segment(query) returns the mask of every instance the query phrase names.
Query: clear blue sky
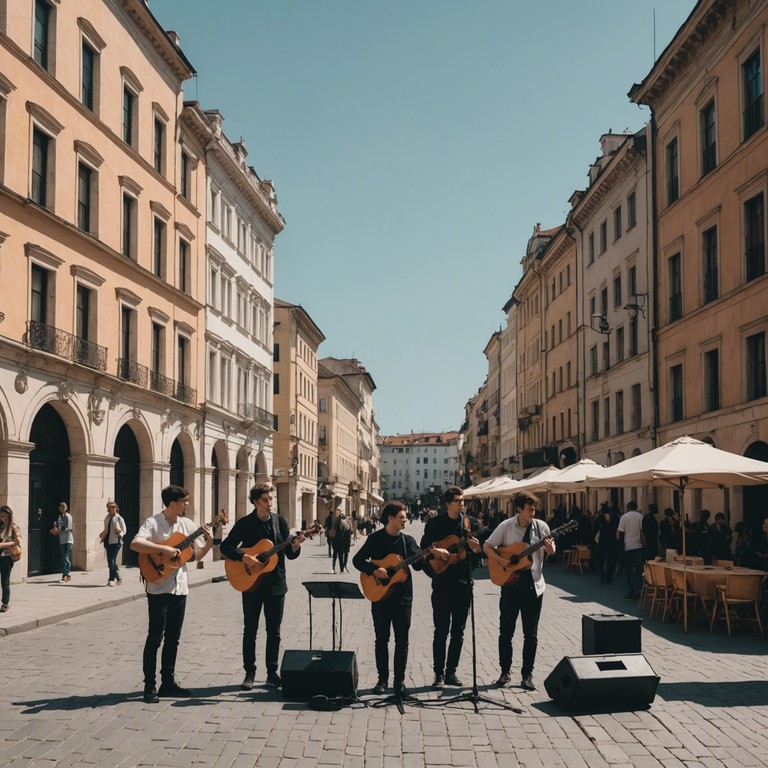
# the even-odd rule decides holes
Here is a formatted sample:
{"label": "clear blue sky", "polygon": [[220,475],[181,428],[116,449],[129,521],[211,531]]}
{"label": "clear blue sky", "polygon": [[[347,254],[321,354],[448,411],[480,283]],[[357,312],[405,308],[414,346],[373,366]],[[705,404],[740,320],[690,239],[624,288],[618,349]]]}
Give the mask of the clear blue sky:
{"label": "clear blue sky", "polygon": [[649,112],[629,103],[626,93],[650,71],[655,55],[659,56],[695,5],[693,0],[222,0],[150,0],[150,8],[163,26],[179,33],[183,50],[199,74],[185,85],[185,98],[222,111],[225,131],[232,140],[245,139],[251,163],[262,178],[274,179],[286,228],[277,238],[275,251],[276,297],[304,306],[326,336],[319,355],[359,358],[377,383],[373,404],[382,434],[458,429],[463,419],[465,402],[481,387],[488,369],[482,351],[493,332],[504,324],[503,306],[521,276],[520,260],[536,222],[547,228],[563,223],[572,191],[585,187],[588,168],[598,154],[601,133],[640,129]]}

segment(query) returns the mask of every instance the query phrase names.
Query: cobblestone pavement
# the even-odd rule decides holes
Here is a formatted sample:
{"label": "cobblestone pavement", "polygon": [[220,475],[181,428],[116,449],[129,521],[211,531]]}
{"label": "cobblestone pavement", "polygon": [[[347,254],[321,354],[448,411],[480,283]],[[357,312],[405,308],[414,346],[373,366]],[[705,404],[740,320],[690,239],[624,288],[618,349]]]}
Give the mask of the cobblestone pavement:
{"label": "cobblestone pavement", "polygon": [[[563,655],[581,655],[581,615],[609,611],[636,612],[636,605],[623,601],[624,584],[601,585],[592,574],[565,573],[553,562],[544,568],[549,586],[545,596],[535,677],[539,690],[528,694],[518,687],[497,691],[498,589],[478,570],[476,585],[478,680],[480,693],[520,707],[520,715],[481,702],[479,715],[469,703],[398,709],[358,705],[335,712],[319,712],[302,703],[283,702],[279,692],[263,687],[264,668],[258,668],[256,689],[242,693],[240,596],[226,583],[210,581],[223,570],[219,562],[191,572],[196,586],[191,592],[180,650],[178,680],[195,691],[193,699],[142,703],[141,653],[146,630],[146,605],[134,570],[126,571],[122,588],[106,588],[106,572],[76,573],[69,587],[53,585],[51,577],[13,586],[11,610],[0,616],[0,667],[0,766],[191,766],[366,766],[371,768],[403,766],[541,766],[740,767],[768,765],[768,642],[745,630],[728,639],[722,628],[711,635],[700,624],[685,634],[680,627],[643,617],[643,652],[661,680],[655,701],[647,711],[573,714],[558,709],[544,691],[543,681]],[[356,581],[356,575],[333,576],[325,546],[309,541],[299,559],[288,563],[290,588],[283,627],[283,649],[309,648],[307,597],[301,581],[333,578]],[[459,689],[431,690],[431,616],[428,579],[417,573],[408,685],[417,698],[430,702],[455,695]],[[372,625],[368,601],[345,601],[342,648],[356,651],[363,700],[375,681]],[[314,648],[331,647],[331,609],[327,601],[313,601]],[[471,684],[471,654],[466,642],[458,677]],[[406,530],[419,538],[422,528],[415,523]],[[256,654],[263,660],[263,637],[260,633]],[[515,658],[518,662],[522,638],[515,638]]]}

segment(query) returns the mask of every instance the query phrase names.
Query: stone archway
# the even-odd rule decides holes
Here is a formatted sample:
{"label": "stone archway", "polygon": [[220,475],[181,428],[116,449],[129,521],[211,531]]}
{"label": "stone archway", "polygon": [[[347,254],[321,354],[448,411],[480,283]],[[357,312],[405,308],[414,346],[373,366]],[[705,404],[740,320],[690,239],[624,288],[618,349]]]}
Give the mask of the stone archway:
{"label": "stone archway", "polygon": [[115,440],[114,455],[118,458],[115,467],[115,482],[114,499],[126,524],[127,531],[122,549],[122,559],[124,565],[136,565],[138,561],[138,555],[130,549],[130,543],[141,525],[140,500],[141,496],[140,491],[140,450],[138,441],[130,425],[124,424],[119,431]]}
{"label": "stone archway", "polygon": [[268,474],[268,468],[266,459],[263,452],[260,450],[256,457],[254,467],[255,483],[269,482],[270,478]]}

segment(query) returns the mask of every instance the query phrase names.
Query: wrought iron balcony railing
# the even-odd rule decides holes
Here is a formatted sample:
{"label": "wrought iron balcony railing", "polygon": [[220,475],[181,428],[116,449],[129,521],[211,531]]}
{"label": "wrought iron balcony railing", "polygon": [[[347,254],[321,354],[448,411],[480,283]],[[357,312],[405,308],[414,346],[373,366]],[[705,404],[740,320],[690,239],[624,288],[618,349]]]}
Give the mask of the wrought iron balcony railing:
{"label": "wrought iron balcony railing", "polygon": [[64,331],[37,321],[28,321],[25,342],[31,348],[42,350],[73,361],[79,364],[102,371],[106,370],[107,349],[91,342]]}
{"label": "wrought iron balcony railing", "polygon": [[152,371],[132,360],[120,357],[117,362],[118,376],[125,380],[185,403],[192,405],[196,404],[196,390],[186,385],[179,383],[156,372]]}
{"label": "wrought iron balcony railing", "polygon": [[143,387],[147,387],[148,375],[149,372],[146,366],[141,365],[132,360],[124,358],[119,358],[117,362],[118,366],[118,376],[122,379]]}
{"label": "wrought iron balcony railing", "polygon": [[252,421],[267,429],[274,429],[274,415],[262,408],[251,403],[240,403],[238,406],[238,414],[241,418]]}

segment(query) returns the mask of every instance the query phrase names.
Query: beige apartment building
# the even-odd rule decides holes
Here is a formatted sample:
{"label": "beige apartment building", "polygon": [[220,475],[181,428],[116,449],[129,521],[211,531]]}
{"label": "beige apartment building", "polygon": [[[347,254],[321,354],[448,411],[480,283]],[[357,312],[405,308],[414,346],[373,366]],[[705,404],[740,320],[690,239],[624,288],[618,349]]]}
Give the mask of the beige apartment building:
{"label": "beige apartment building", "polygon": [[[768,197],[768,131],[765,110],[768,3],[763,0],[700,0],[645,79],[630,91],[632,101],[651,107],[656,178],[654,191],[657,220],[653,273],[657,289],[655,304],[657,347],[658,412],[657,439],[658,445],[686,433],[738,454],[768,461],[768,389],[766,385],[766,344],[768,337],[768,274],[766,268],[766,201]],[[730,512],[732,518],[757,526],[768,508],[768,491],[763,487],[693,493],[685,505],[694,513],[702,507]]]}
{"label": "beige apartment building", "polygon": [[515,472],[518,460],[518,422],[516,382],[517,376],[517,326],[518,306],[514,298],[510,298],[503,307],[506,318],[506,322],[500,333],[500,382],[499,387],[500,409],[500,456],[501,472],[511,474]]}
{"label": "beige apartment building", "polygon": [[177,118],[182,110],[182,82],[194,73],[175,40],[160,27],[142,0],[128,0],[120,5],[82,0],[62,2],[15,0],[0,3],[0,241],[3,322],[0,331],[0,472],[3,497],[14,510],[26,543],[23,560],[13,573],[16,578],[58,570],[58,548],[49,533],[60,500],[68,501],[74,520],[73,566],[86,569],[104,564],[99,538],[108,497],[118,499],[131,538],[142,519],[160,509],[160,488],[173,481],[190,488],[190,515],[198,517],[201,499],[200,411],[203,275],[198,257],[205,240],[205,178],[203,149],[193,132]]}
{"label": "beige apartment building", "polygon": [[[278,509],[293,529],[312,525],[315,519],[323,520],[328,510],[318,510],[317,498],[318,484],[318,443],[319,427],[318,400],[318,348],[326,338],[306,310],[298,305],[275,299],[274,359],[274,405],[277,425],[274,437],[274,464],[273,475],[277,493]],[[327,425],[323,425],[323,436],[327,433]]]}

